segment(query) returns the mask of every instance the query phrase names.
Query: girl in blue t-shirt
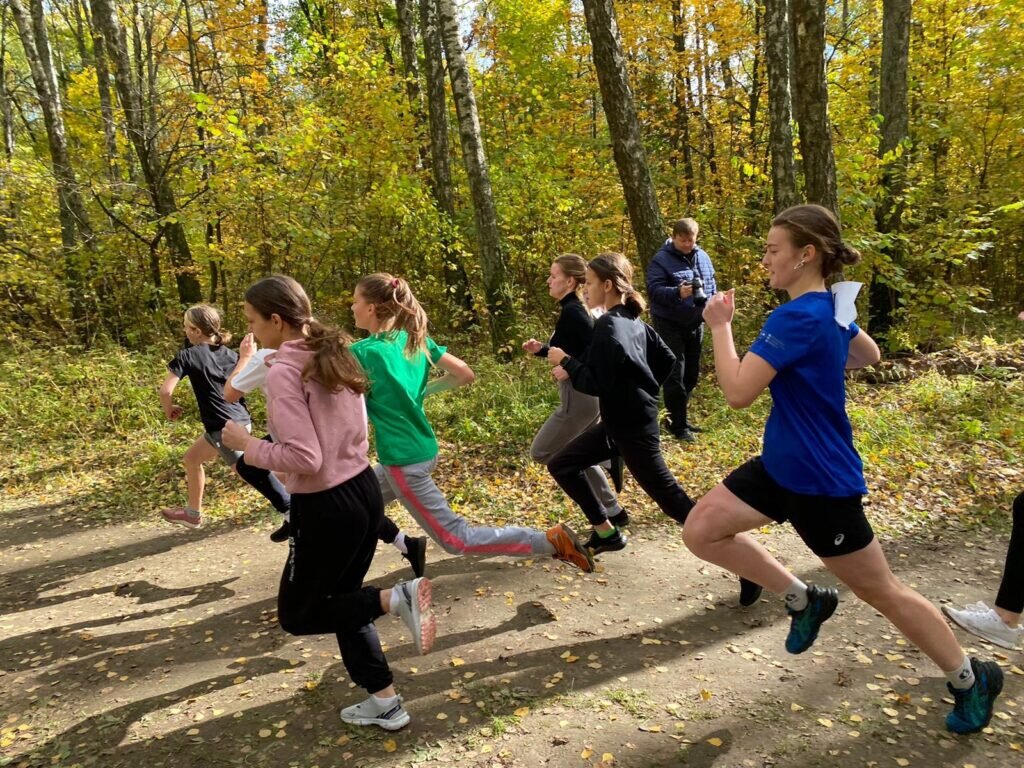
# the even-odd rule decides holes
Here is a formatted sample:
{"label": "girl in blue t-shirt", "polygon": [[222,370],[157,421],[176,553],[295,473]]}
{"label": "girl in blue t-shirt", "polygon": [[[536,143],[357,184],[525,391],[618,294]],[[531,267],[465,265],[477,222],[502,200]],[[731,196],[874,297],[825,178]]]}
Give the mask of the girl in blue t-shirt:
{"label": "girl in blue t-shirt", "polygon": [[851,426],[845,411],[844,370],[876,363],[881,357],[876,343],[853,323],[844,328],[836,319],[832,295],[826,287],[826,279],[846,265],[856,264],[861,255],[842,242],[838,222],[832,213],[819,205],[801,205],[785,210],[772,221],[762,263],[769,273],[771,288],[787,291],[790,301],[772,312],[749,352],[741,360],[732,340],[733,291],[714,295],[703,312],[712,333],[717,379],[731,408],[747,408],[767,387],[774,403],[765,430],[762,454],[736,469],[697,503],[684,526],[684,541],[695,554],[782,596],[792,620],[785,646],[790,653],[802,653],[812,646],[820,627],[834,612],[838,603],[837,589],[804,584],[745,532],[776,522],[788,522],[827,568],[863,600],[884,615],[945,672],[956,704],[946,720],[949,730],[966,734],[987,726],[1004,677],[997,664],[968,658],[934,605],[895,578],[863,512],[862,497],[866,492],[861,460],[853,444]]}

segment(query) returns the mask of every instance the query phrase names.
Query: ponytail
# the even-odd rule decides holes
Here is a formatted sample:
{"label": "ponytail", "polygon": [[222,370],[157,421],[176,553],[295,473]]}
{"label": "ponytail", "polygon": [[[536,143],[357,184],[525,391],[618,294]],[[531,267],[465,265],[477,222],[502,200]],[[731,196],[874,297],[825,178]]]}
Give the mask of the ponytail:
{"label": "ponytail", "polygon": [[387,325],[390,333],[395,334],[403,329],[407,335],[405,355],[412,358],[418,351],[425,351],[428,332],[428,318],[424,310],[414,295],[407,281],[402,278],[385,273],[374,273],[361,278],[356,287],[366,302],[375,305],[376,316],[381,323]]}
{"label": "ponytail", "polygon": [[639,317],[646,309],[646,302],[632,284],[633,268],[623,254],[614,252],[607,252],[599,255],[589,262],[588,266],[597,276],[602,281],[608,280],[612,281],[614,289],[621,295],[623,304],[629,313],[635,318]]}
{"label": "ponytail", "polygon": [[346,388],[357,394],[365,394],[369,388],[368,380],[360,365],[347,346],[351,343],[351,337],[343,331],[332,326],[325,325],[310,317],[306,324],[306,333],[305,346],[314,352],[302,371],[303,380],[315,380],[331,392],[337,392]]}
{"label": "ponytail", "polygon": [[207,304],[200,304],[190,307],[185,313],[185,318],[187,322],[202,332],[204,336],[211,337],[216,345],[227,344],[231,339],[231,333],[221,328],[222,319],[220,313],[214,306]]}
{"label": "ponytail", "polygon": [[369,387],[366,375],[348,348],[351,338],[341,330],[321,323],[312,317],[311,304],[302,286],[291,277],[276,275],[259,281],[246,290],[245,301],[266,320],[276,313],[290,328],[303,330],[306,337],[303,344],[314,353],[302,370],[303,381],[315,380],[329,391],[336,392],[346,388],[357,394],[364,394]]}

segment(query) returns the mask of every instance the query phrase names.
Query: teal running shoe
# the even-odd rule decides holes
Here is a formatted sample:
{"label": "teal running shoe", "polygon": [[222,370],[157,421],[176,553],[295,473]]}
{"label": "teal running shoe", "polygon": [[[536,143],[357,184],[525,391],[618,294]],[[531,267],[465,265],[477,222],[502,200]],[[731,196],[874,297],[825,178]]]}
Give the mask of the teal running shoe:
{"label": "teal running shoe", "polygon": [[787,608],[791,618],[790,630],[785,643],[786,649],[790,654],[800,654],[810,648],[816,639],[821,625],[832,616],[838,605],[838,591],[834,588],[823,588],[808,584],[807,591],[808,605],[798,612]]}
{"label": "teal running shoe", "polygon": [[996,662],[981,662],[972,657],[970,661],[975,675],[975,683],[971,688],[963,690],[955,689],[950,683],[946,684],[954,699],[954,709],[947,715],[946,724],[949,731],[960,734],[967,734],[979,731],[988,725],[992,717],[995,700],[1002,691],[1004,674]]}

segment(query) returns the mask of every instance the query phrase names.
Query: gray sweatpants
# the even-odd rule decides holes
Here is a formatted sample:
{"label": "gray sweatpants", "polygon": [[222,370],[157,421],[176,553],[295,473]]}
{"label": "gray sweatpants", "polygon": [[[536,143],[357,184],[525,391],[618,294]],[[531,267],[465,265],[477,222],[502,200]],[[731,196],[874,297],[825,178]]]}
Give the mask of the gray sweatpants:
{"label": "gray sweatpants", "polygon": [[[570,381],[561,381],[559,391],[560,401],[559,406],[545,422],[533,440],[530,451],[531,459],[546,466],[562,448],[600,420],[598,398],[574,390]],[[584,471],[586,481],[601,504],[606,516],[612,516],[621,511],[616,495],[609,485],[607,477],[599,466],[592,466]]]}
{"label": "gray sweatpants", "polygon": [[400,467],[377,464],[373,467],[386,505],[398,499],[425,532],[449,554],[478,554],[524,556],[540,554],[551,555],[556,551],[543,532],[530,528],[509,526],[497,527],[474,525],[451,509],[444,495],[430,476],[437,464],[437,457],[429,461]]}

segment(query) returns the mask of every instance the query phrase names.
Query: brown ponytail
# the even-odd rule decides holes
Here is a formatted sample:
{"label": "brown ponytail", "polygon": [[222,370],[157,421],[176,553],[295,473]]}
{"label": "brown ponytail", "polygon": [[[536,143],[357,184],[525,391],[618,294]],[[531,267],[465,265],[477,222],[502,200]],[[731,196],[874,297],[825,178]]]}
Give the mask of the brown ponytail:
{"label": "brown ponytail", "polygon": [[638,317],[646,310],[646,303],[643,298],[632,285],[633,269],[631,265],[623,254],[614,252],[607,252],[599,255],[589,262],[588,266],[602,281],[611,280],[616,291],[621,294],[623,303],[626,308],[634,318]]}
{"label": "brown ponytail", "polygon": [[839,222],[831,211],[821,205],[813,204],[806,204],[791,207],[781,212],[772,222],[772,226],[784,228],[789,232],[792,243],[798,248],[813,245],[820,257],[819,261],[822,276],[827,278],[841,271],[844,266],[853,266],[861,260],[861,253],[842,241]]}
{"label": "brown ponytail", "polygon": [[218,310],[210,304],[200,304],[190,307],[185,313],[185,320],[202,332],[204,336],[211,337],[216,345],[227,344],[231,338],[231,334],[221,328],[222,319]]}
{"label": "brown ponytail", "polygon": [[261,280],[254,284],[246,291],[245,301],[264,318],[268,319],[276,313],[290,328],[302,330],[306,337],[303,344],[314,353],[301,372],[304,382],[313,379],[329,391],[336,392],[346,388],[358,394],[368,391],[368,381],[361,367],[348,348],[351,338],[344,332],[336,328],[322,324],[313,318],[310,301],[301,285],[291,277],[276,275]]}
{"label": "brown ponytail", "polygon": [[386,273],[374,273],[361,278],[357,284],[357,290],[368,303],[375,305],[376,318],[383,324],[387,324],[393,333],[403,329],[407,334],[407,341],[404,353],[411,358],[417,351],[425,351],[428,331],[428,317],[405,280]]}

